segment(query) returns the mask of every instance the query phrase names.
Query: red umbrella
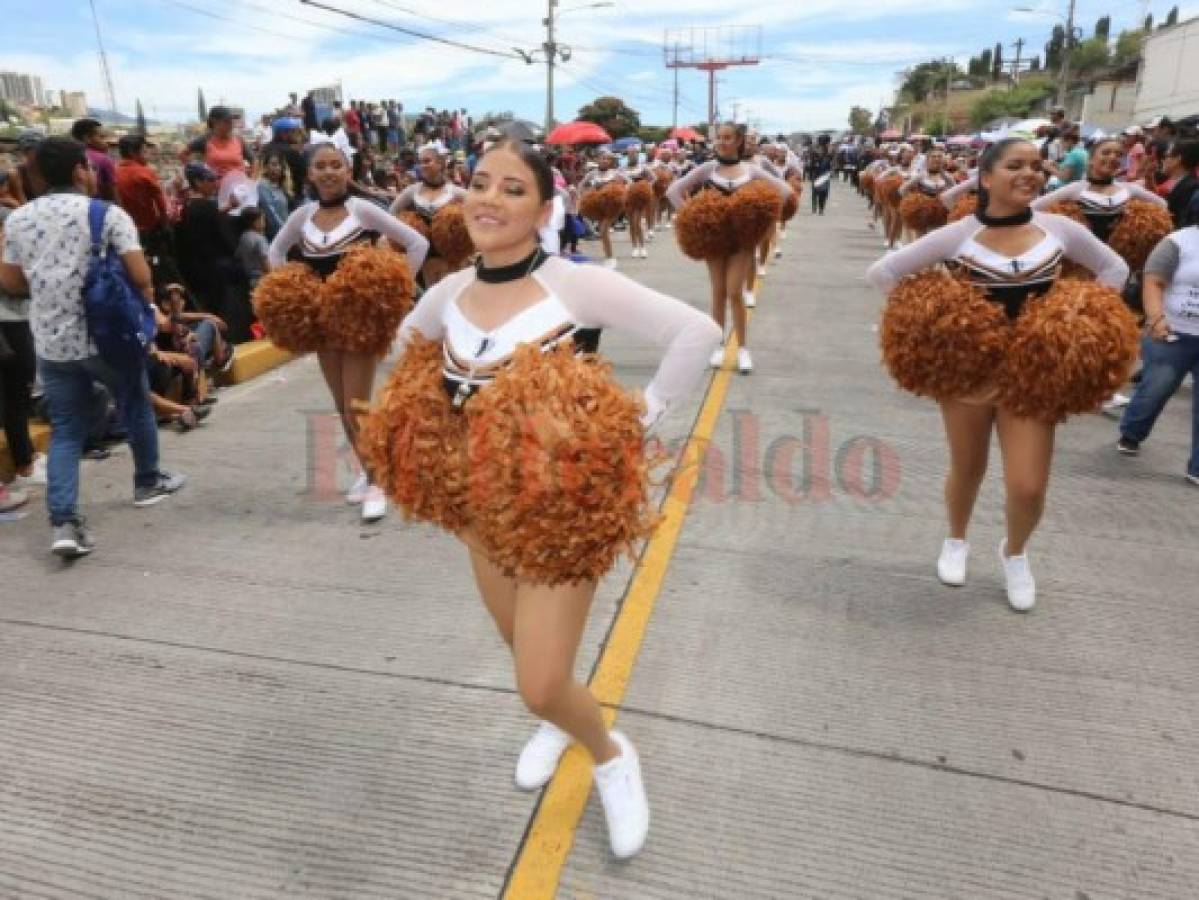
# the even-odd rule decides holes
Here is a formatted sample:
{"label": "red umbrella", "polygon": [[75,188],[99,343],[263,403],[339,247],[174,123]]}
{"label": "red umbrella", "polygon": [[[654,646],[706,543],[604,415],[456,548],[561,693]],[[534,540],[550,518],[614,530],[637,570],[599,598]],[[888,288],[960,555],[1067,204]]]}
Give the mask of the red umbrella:
{"label": "red umbrella", "polygon": [[677,127],[670,132],[669,137],[681,141],[704,141],[703,137],[696,129],[689,127]]}
{"label": "red umbrella", "polygon": [[612,141],[611,136],[601,127],[595,123],[584,121],[575,121],[558,126],[546,137],[546,144],[606,144]]}

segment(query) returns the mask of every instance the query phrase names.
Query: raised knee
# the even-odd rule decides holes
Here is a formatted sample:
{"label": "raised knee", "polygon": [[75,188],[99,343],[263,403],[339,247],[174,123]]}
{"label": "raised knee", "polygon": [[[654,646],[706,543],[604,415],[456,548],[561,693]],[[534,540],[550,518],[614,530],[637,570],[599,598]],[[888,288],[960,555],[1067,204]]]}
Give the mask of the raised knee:
{"label": "raised knee", "polygon": [[1006,490],[1009,501],[1023,506],[1034,507],[1042,505],[1045,499],[1047,486],[1040,481],[1023,479],[1017,479],[1008,483]]}
{"label": "raised knee", "polygon": [[529,712],[539,718],[546,718],[565,686],[565,681],[555,676],[541,675],[518,677],[518,688],[521,698]]}

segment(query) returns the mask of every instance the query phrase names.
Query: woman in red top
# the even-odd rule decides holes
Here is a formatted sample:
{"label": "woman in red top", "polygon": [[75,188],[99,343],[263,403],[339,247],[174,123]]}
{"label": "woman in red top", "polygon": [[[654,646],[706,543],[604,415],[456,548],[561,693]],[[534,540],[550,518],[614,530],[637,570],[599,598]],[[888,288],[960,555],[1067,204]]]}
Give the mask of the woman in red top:
{"label": "woman in red top", "polygon": [[234,134],[234,118],[231,110],[223,106],[214,106],[209,112],[207,120],[208,133],[190,142],[180,156],[183,162],[202,161],[221,178],[232,172],[246,175],[253,163],[252,153],[243,141]]}

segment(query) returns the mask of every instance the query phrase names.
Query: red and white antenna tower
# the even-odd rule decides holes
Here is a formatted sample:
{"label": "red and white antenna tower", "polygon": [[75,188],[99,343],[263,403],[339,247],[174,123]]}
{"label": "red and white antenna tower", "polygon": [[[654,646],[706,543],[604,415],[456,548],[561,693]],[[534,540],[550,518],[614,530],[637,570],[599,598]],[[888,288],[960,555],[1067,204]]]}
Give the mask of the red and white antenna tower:
{"label": "red and white antenna tower", "polygon": [[708,27],[668,30],[665,34],[663,47],[666,67],[675,70],[685,68],[697,69],[708,73],[708,119],[709,133],[713,135],[717,116],[716,73],[735,66],[757,65],[761,60],[761,25]]}

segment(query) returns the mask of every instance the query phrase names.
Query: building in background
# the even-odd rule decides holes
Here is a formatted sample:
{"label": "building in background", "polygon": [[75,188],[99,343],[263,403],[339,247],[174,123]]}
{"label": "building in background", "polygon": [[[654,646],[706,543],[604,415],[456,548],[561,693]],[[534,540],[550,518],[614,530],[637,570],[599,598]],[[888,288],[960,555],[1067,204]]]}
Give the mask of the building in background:
{"label": "building in background", "polygon": [[0,99],[15,104],[20,104],[33,107],[40,107],[45,103],[46,95],[40,76],[8,71],[2,71],[0,75]]}
{"label": "building in background", "polygon": [[81,118],[87,115],[88,109],[86,98],[84,92],[78,91],[69,92],[64,90],[59,92],[60,98],[58,105],[70,116],[76,118]]}
{"label": "building in background", "polygon": [[1157,31],[1147,37],[1142,48],[1142,58],[1133,121],[1146,122],[1161,116],[1177,119],[1199,114],[1199,17],[1193,17],[1183,22]]}

